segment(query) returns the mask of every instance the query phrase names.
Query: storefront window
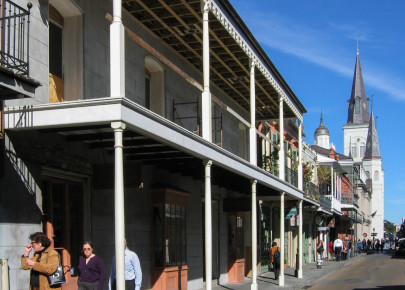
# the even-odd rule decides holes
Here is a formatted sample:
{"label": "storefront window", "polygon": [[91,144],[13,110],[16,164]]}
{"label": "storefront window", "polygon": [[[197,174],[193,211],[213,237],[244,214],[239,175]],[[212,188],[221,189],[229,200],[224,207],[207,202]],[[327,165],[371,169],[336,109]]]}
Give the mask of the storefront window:
{"label": "storefront window", "polygon": [[187,264],[186,259],[186,211],[185,207],[186,203],[186,194],[168,190],[158,190],[154,197],[153,214],[154,238],[154,247],[153,262],[155,267],[181,266]]}
{"label": "storefront window", "polygon": [[244,223],[244,218],[242,215],[238,214],[231,214],[233,215],[229,215],[229,248],[228,246],[229,252],[229,258],[232,262],[232,260],[243,259],[244,257],[244,237],[243,233],[244,229],[243,227]]}

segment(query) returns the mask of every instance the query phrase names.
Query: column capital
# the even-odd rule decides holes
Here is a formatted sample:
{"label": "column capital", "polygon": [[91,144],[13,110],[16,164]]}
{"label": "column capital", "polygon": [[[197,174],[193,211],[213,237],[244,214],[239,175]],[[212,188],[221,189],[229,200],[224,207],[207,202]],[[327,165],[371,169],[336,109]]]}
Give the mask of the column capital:
{"label": "column capital", "polygon": [[211,167],[213,163],[213,161],[211,160],[205,159],[204,161],[203,159],[203,163],[206,167],[207,166]]}
{"label": "column capital", "polygon": [[122,122],[118,121],[114,122],[111,122],[111,128],[113,128],[115,130],[125,130],[126,128],[126,124]]}
{"label": "column capital", "polygon": [[254,59],[253,58],[249,58],[249,64],[250,68],[254,68],[256,65],[256,63]]}

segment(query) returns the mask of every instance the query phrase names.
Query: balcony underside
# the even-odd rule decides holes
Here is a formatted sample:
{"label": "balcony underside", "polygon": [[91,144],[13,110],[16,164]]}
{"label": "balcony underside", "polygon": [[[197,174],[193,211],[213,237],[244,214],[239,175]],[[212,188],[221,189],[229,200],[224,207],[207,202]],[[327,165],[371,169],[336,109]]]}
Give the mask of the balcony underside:
{"label": "balcony underside", "polygon": [[40,83],[32,79],[25,76],[19,75],[10,70],[0,66],[0,100],[5,100],[21,98],[30,97],[34,97],[35,91],[38,86],[40,86]]}
{"label": "balcony underside", "polygon": [[164,168],[203,180],[204,174],[203,160],[213,160],[213,183],[249,195],[251,194],[250,180],[258,180],[257,194],[265,196],[279,196],[281,192],[285,192],[288,199],[298,200],[303,198],[303,192],[258,167],[212,143],[205,140],[193,133],[129,100],[120,98],[106,98],[93,100],[66,102],[62,103],[38,105],[27,108],[10,107],[5,110],[6,119],[5,129],[12,134],[23,134],[28,130],[42,134],[55,134],[64,138],[64,142],[78,142],[85,143],[90,150],[103,150],[113,161],[114,147],[114,137],[110,122],[121,121],[126,124],[127,128],[124,132],[124,157],[126,161],[136,161]]}

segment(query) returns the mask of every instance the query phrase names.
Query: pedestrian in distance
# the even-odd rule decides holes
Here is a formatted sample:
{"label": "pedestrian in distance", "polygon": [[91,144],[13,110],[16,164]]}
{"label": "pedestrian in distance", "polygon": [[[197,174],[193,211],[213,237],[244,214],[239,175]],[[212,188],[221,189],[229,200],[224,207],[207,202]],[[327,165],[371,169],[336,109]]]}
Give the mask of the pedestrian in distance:
{"label": "pedestrian in distance", "polygon": [[[139,259],[135,252],[128,249],[126,239],[125,241],[125,249],[124,253],[125,257],[124,256],[125,266],[125,290],[140,290],[142,281],[142,273]],[[108,285],[109,290],[116,290],[116,260],[115,255],[112,260],[112,264],[110,277]]]}
{"label": "pedestrian in distance", "polygon": [[98,255],[94,254],[94,248],[91,242],[88,241],[83,244],[82,252],[84,253],[79,257],[79,264],[78,268],[79,272],[78,283],[78,290],[102,290],[103,288],[106,277],[105,267],[103,261]]}
{"label": "pedestrian in distance", "polygon": [[361,240],[359,239],[358,238],[357,247],[358,253],[361,254],[363,246],[363,244]]}
{"label": "pedestrian in distance", "polygon": [[346,236],[343,242],[343,245],[341,253],[341,260],[346,260],[347,256],[347,238]]}
{"label": "pedestrian in distance", "polygon": [[375,241],[374,248],[377,252],[377,255],[379,253],[380,249],[380,240],[378,239]]}
{"label": "pedestrian in distance", "polygon": [[272,248],[270,249],[271,261],[273,263],[275,276],[275,280],[278,280],[279,276],[280,268],[280,248],[278,247],[276,242],[273,242],[272,244]]}
{"label": "pedestrian in distance", "polygon": [[347,255],[346,259],[349,259],[351,255],[352,243],[351,239],[348,238],[347,243]]}
{"label": "pedestrian in distance", "polygon": [[343,246],[343,241],[338,238],[334,240],[333,248],[335,252],[336,259],[337,261],[341,261],[341,253]]}
{"label": "pedestrian in distance", "polygon": [[317,244],[316,250],[317,250],[318,255],[322,256],[320,257],[322,260],[323,252],[324,252],[323,241],[321,240],[319,240]]}
{"label": "pedestrian in distance", "polygon": [[362,242],[362,246],[363,252],[366,252],[367,248],[367,242],[365,238],[364,238]]}
{"label": "pedestrian in distance", "polygon": [[333,242],[331,241],[329,241],[328,248],[328,260],[331,261],[333,260]]}
{"label": "pedestrian in distance", "polygon": [[[36,232],[29,236],[31,243],[27,244],[25,248],[25,251],[21,258],[21,266],[23,270],[30,270],[30,290],[59,290],[62,288],[57,286],[50,287],[47,276],[51,275],[56,272],[60,261],[60,257],[57,251],[52,248],[50,239],[43,232]],[[31,250],[34,252],[31,258],[30,257]]]}

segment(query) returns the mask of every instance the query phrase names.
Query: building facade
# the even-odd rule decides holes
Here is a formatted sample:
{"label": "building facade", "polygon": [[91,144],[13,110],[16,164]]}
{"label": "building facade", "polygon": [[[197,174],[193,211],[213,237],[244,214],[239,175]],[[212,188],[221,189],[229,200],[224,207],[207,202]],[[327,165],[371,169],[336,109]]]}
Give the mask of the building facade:
{"label": "building facade", "polygon": [[[1,18],[2,24],[12,30],[2,30],[2,64],[0,72],[1,123],[0,214],[0,257],[8,260],[10,289],[27,289],[29,273],[20,269],[20,257],[31,232],[44,231],[61,255],[67,279],[64,289],[77,289],[77,277],[68,270],[77,265],[83,240],[93,240],[96,254],[104,260],[108,273],[113,255],[117,257],[117,282],[120,289],[123,285],[124,238],[139,257],[143,273],[142,289],[211,289],[212,281],[237,283],[252,275],[252,289],[257,288],[257,274],[266,269],[269,244],[275,239],[281,247],[281,270],[279,284],[284,285],[284,265],[297,266],[297,277],[302,277],[303,252],[309,261],[313,251],[312,213],[304,212],[320,203],[303,192],[302,149],[302,125],[305,108],[272,63],[229,2],[225,0],[165,1],[106,1],[65,0],[33,1],[28,7],[25,0],[3,1],[7,6]],[[277,172],[272,172],[261,165],[262,153],[271,153],[271,146],[260,153],[258,144],[263,138],[272,143],[272,138],[259,131],[259,120],[277,121],[279,138]],[[288,120],[294,120],[296,137],[293,141],[286,131]],[[8,23],[9,19],[29,26],[21,34]],[[9,42],[9,34],[21,38],[21,47]],[[308,228],[303,235],[304,223]]]}

